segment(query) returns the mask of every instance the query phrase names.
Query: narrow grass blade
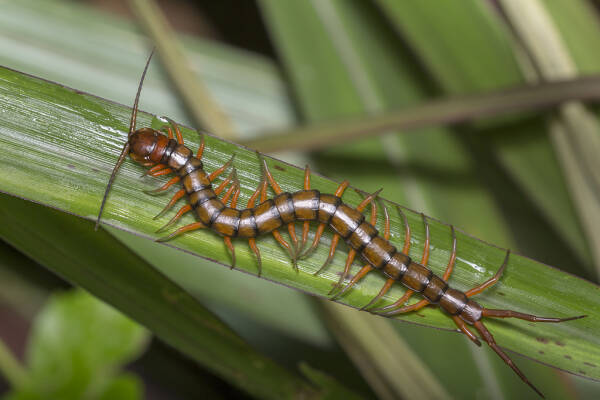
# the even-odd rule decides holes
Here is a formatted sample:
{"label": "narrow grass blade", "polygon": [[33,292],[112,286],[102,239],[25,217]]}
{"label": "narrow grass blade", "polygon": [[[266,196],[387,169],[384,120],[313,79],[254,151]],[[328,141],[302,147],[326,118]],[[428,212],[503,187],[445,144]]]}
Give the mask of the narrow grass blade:
{"label": "narrow grass blade", "polygon": [[[453,4],[448,3],[436,4],[425,2],[394,2],[386,0],[377,1],[389,17],[398,33],[414,51],[419,60],[431,74],[434,81],[443,93],[455,95],[508,87],[526,82],[513,50],[512,42],[500,14],[488,3],[475,0],[469,0]],[[512,209],[524,207],[525,201],[512,205],[513,196],[503,196],[507,189],[500,187],[502,180],[514,182],[510,193],[522,193],[533,209],[526,215],[541,214],[547,222],[527,235],[519,234],[519,230],[513,229],[518,244],[530,253],[549,261],[558,258],[561,254],[555,254],[550,258],[543,258],[548,246],[548,237],[536,244],[534,239],[541,239],[539,232],[555,231],[570,248],[577,259],[579,272],[589,274],[593,271],[592,259],[588,244],[567,190],[567,185],[556,159],[548,135],[547,124],[539,117],[533,121],[496,126],[477,125],[468,131],[472,133],[470,140],[473,154],[481,156],[481,166],[491,170],[481,178],[487,180],[490,191],[499,197],[499,205],[505,215],[510,215]],[[513,219],[510,224],[524,231],[535,224],[535,220],[520,225],[520,221],[528,217],[524,215]],[[479,130],[491,129],[494,133],[485,140],[473,140],[481,138]],[[569,262],[567,258],[558,264],[568,267]]]}
{"label": "narrow grass blade", "polygon": [[510,90],[502,90],[475,96],[463,96],[434,101],[400,110],[365,116],[344,121],[323,123],[289,130],[267,133],[258,138],[241,141],[245,145],[263,152],[270,152],[282,150],[319,150],[326,149],[340,142],[348,142],[387,133],[391,130],[409,131],[441,125],[449,125],[470,122],[477,120],[549,109],[569,100],[598,100],[600,96],[600,77],[585,77],[526,86]]}
{"label": "narrow grass blade", "polygon": [[[600,150],[600,125],[596,116],[580,103],[570,102],[560,107],[555,117],[550,119],[550,132],[555,151],[565,172],[571,193],[578,210],[579,218],[582,222],[595,262],[597,275],[600,275],[600,164],[598,157]],[[530,76],[531,80],[549,80],[569,78],[577,75],[578,69],[562,40],[560,33],[545,8],[543,2],[535,0],[526,3],[505,0],[501,2],[509,20],[530,57],[538,74]],[[600,69],[600,59],[598,59],[595,66]],[[529,22],[535,20],[535,25]],[[589,43],[590,48],[595,43]],[[593,21],[594,26],[598,21]]]}
{"label": "narrow grass blade", "polygon": [[222,137],[230,140],[236,137],[233,127],[228,117],[215,102],[205,84],[197,79],[191,68],[182,48],[168,22],[155,1],[141,0],[129,0],[130,6],[137,16],[143,27],[147,32],[156,46],[162,62],[171,80],[175,85],[184,102],[201,128],[218,134]]}

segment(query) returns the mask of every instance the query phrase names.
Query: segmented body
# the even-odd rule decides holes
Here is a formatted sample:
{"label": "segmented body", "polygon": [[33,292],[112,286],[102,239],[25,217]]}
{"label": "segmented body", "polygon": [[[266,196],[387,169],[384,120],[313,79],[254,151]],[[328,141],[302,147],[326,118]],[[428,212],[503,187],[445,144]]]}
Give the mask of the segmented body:
{"label": "segmented body", "polygon": [[[199,222],[220,235],[228,237],[253,238],[269,233],[287,224],[299,221],[315,221],[326,224],[336,233],[374,269],[381,271],[386,277],[402,284],[412,291],[420,293],[432,304],[439,304],[441,308],[451,315],[457,315],[465,321],[472,324],[482,318],[482,307],[459,290],[451,288],[443,279],[434,274],[432,270],[412,260],[379,234],[378,230],[366,220],[364,214],[353,207],[343,202],[341,198],[333,194],[321,193],[317,190],[303,190],[292,193],[281,193],[253,208],[239,209],[226,206],[216,194],[200,159],[193,156],[193,152],[183,144],[159,134],[142,139],[134,136],[130,141],[136,154],[141,155],[149,153],[148,158],[152,162],[165,165],[172,169],[180,178],[189,203]],[[155,143],[144,143],[150,138],[155,138]]]}
{"label": "segmented body", "polygon": [[[258,275],[261,271],[261,257],[255,239],[262,235],[271,234],[289,252],[295,267],[297,258],[310,253],[319,243],[324,229],[329,226],[333,233],[328,259],[318,273],[332,260],[339,239],[343,239],[350,248],[343,273],[330,294],[336,292],[332,299],[343,295],[370,271],[378,270],[388,279],[379,294],[362,308],[381,315],[390,316],[417,310],[429,304],[436,304],[449,314],[461,332],[479,346],[481,341],[469,330],[467,324],[472,326],[479,332],[480,336],[518,375],[527,384],[543,397],[498,345],[481,320],[487,317],[503,318],[512,317],[534,322],[561,322],[585,317],[546,318],[509,310],[498,310],[485,308],[469,298],[498,282],[508,261],[508,251],[501,267],[491,279],[465,292],[449,287],[447,281],[451,275],[456,257],[456,237],[451,226],[453,240],[451,255],[443,277],[436,276],[427,266],[429,255],[429,229],[425,218],[425,244],[421,262],[415,262],[409,257],[410,231],[405,219],[405,239],[403,249],[399,250],[390,243],[390,219],[384,205],[385,225],[383,235],[375,228],[377,192],[367,197],[356,207],[344,203],[341,198],[348,184],[345,180],[332,195],[310,189],[310,169],[305,170],[304,189],[293,193],[283,192],[269,171],[266,163],[262,157],[263,179],[243,210],[237,208],[240,186],[234,172],[217,187],[213,188],[212,182],[231,165],[231,161],[209,174],[205,170],[201,160],[204,147],[203,142],[196,156],[184,144],[178,127],[172,120],[166,130],[168,136],[151,128],[135,129],[138,102],[144,77],[150,62],[149,58],[141,78],[132,113],[128,139],[110,178],[97,220],[98,225],[106,199],[117,171],[127,155],[144,166],[152,167],[148,172],[151,177],[175,173],[175,177],[154,192],[161,193],[180,181],[183,188],[176,193],[158,217],[187,195],[187,203],[161,230],[171,225],[188,212],[193,211],[198,221],[183,227],[158,241],[163,241],[192,230],[208,228],[222,236],[232,255],[232,265],[235,265],[235,251],[231,238],[245,238],[258,258]],[[377,309],[372,308],[395,283],[400,283],[407,288],[405,294],[393,304]],[[341,288],[357,255],[367,263],[345,286]],[[319,223],[312,245],[308,251],[301,254],[307,238],[311,220]],[[298,221],[303,222],[302,240],[299,248],[294,225]],[[280,236],[279,227],[288,226],[292,247]],[[423,300],[408,306],[404,305],[413,293],[421,293]],[[371,216],[368,221],[363,214],[364,208],[371,204]],[[269,199],[266,192],[269,185],[277,195]],[[223,197],[218,196],[230,185]],[[261,202],[255,206],[259,193]]]}

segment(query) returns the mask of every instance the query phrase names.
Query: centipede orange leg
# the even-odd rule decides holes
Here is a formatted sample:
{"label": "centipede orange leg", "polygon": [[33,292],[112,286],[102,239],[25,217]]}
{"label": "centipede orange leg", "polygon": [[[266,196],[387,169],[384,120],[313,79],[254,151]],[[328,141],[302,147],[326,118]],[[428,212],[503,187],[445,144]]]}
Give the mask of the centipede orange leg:
{"label": "centipede orange leg", "polygon": [[[473,323],[474,328],[478,331],[481,337],[496,353],[520,378],[543,398],[543,394],[532,384],[508,356],[497,344],[493,336],[486,328],[482,320],[478,320]],[[532,322],[537,322],[558,323],[583,318],[587,315],[563,318],[553,318],[541,317],[529,314],[526,314],[510,310],[501,310],[484,308],[482,311],[482,317],[503,318],[516,318]],[[502,265],[494,276],[480,285],[464,293],[469,297],[480,293],[497,282],[508,263],[510,251],[507,251],[504,261]],[[459,321],[454,320],[460,330],[464,333],[472,340],[472,333],[467,330],[466,326],[462,327]]]}
{"label": "centipede orange leg", "polygon": [[[267,184],[270,184],[276,194],[279,194],[283,192],[271,174],[269,170],[265,160],[259,155],[259,157],[262,163],[265,184],[262,185],[261,192],[261,202],[267,201]],[[292,260],[293,267],[297,270],[297,257],[293,252],[291,246],[285,241],[277,229],[271,232],[273,236],[278,243],[287,250]]]}
{"label": "centipede orange leg", "polygon": [[224,189],[233,179],[235,170],[229,174],[229,175],[218,187],[214,189],[215,194],[220,195],[220,194]]}
{"label": "centipede orange leg", "polygon": [[196,154],[196,157],[201,160],[205,146],[205,136],[197,131],[201,138],[200,144],[198,150]]}
{"label": "centipede orange leg", "polygon": [[192,209],[191,205],[187,204],[188,205],[183,206],[168,222],[157,230],[154,232],[158,233],[164,231],[175,223],[186,213],[192,210]]}
{"label": "centipede orange leg", "polygon": [[[293,222],[288,224],[288,230],[293,247],[293,249],[287,243],[283,246],[286,247],[290,253],[294,267],[297,271],[298,246],[298,242],[295,231],[295,226]],[[268,167],[265,159],[261,157],[264,172],[267,179],[269,183],[276,195],[283,193],[283,191],[272,175]],[[282,238],[278,231],[273,231],[274,235],[278,241],[277,237]]]}
{"label": "centipede orange leg", "polygon": [[179,182],[181,178],[177,176],[171,179],[166,183],[162,186],[156,189],[150,190],[144,190],[143,192],[149,195],[157,195],[165,193],[165,191],[175,184]]}
{"label": "centipede orange leg", "polygon": [[234,153],[229,160],[219,168],[210,174],[209,174],[208,178],[210,182],[212,182],[229,167],[232,163],[235,157]]}
{"label": "centipede orange leg", "polygon": [[167,167],[163,164],[156,164],[149,169],[144,172],[141,176],[142,177],[149,175],[155,172],[163,169]]}
{"label": "centipede orange leg", "polygon": [[[402,307],[396,310],[380,314],[386,316],[391,316],[409,312],[413,311],[417,311],[430,304],[427,299],[423,299],[413,304]],[[455,231],[453,226],[451,226],[452,242],[452,248],[451,255],[442,279],[446,281],[450,278],[455,264],[456,256],[456,238]],[[458,327],[462,330],[461,326]]]}
{"label": "centipede orange leg", "polygon": [[158,242],[164,242],[173,239],[173,238],[182,234],[188,232],[195,230],[202,229],[206,228],[206,226],[200,222],[196,222],[188,225],[186,225],[178,229],[174,232],[167,236],[156,240]]}
{"label": "centipede orange leg", "polygon": [[174,171],[170,168],[163,168],[165,169],[161,169],[148,174],[146,174],[152,177],[157,177],[167,175],[173,172]]}
{"label": "centipede orange leg", "polygon": [[[383,312],[389,310],[395,310],[409,300],[415,292],[411,289],[407,289],[403,296],[399,298],[396,302],[384,307],[372,310],[372,312],[378,315],[395,315],[396,311],[390,312]],[[426,266],[428,262],[430,251],[430,234],[429,225],[425,215],[421,213],[425,228],[425,240],[423,254],[421,260],[421,265]]]}
{"label": "centipede orange leg", "polygon": [[505,269],[507,265],[510,254],[510,250],[507,250],[504,261],[499,269],[493,277],[481,284],[476,287],[469,290],[464,294],[468,297],[471,297],[484,291],[484,290],[498,282]]}
{"label": "centipede orange leg", "polygon": [[[368,273],[374,269],[370,264],[365,264],[361,269],[343,289],[334,296],[331,300],[342,296],[361,279]],[[386,208],[384,203],[383,208],[385,217],[385,227],[384,238],[389,239],[390,229],[389,219],[389,215]],[[371,205],[371,216],[370,221],[371,225],[375,226],[376,222],[377,212],[377,207],[375,201]]]}
{"label": "centipede orange leg", "polygon": [[[258,265],[258,276],[260,277],[262,273],[262,262],[260,252],[256,244],[256,238],[248,238],[248,244],[255,254],[257,259]],[[247,204],[247,208],[254,208],[256,200],[261,192],[261,187],[266,186],[266,182],[264,179],[259,184],[255,191],[249,199]],[[266,192],[266,187],[265,190]]]}
{"label": "centipede orange leg", "polygon": [[[406,216],[400,207],[396,207],[399,214],[402,218],[405,229],[405,235],[404,244],[402,252],[405,254],[409,254],[411,243],[411,231]],[[390,289],[396,281],[394,279],[388,278],[378,294],[368,303],[359,310],[367,310],[377,303]]]}
{"label": "centipede orange leg", "polygon": [[182,189],[175,193],[173,197],[165,207],[154,217],[152,218],[155,220],[159,218],[163,215],[175,205],[185,194],[185,191],[186,190]]}
{"label": "centipede orange leg", "polygon": [[[328,266],[333,259],[338,244],[340,239],[341,238],[339,234],[335,233],[332,238],[328,257],[324,263],[313,275],[317,275],[324,269]],[[321,236],[327,224],[323,223],[318,226],[313,243],[306,253],[302,256],[305,257],[311,253],[317,246],[320,241]],[[340,198],[349,185],[349,182],[345,180],[340,184],[335,193],[335,196]]]}
{"label": "centipede orange leg", "polygon": [[[232,259],[232,263],[230,269],[234,269],[236,264],[235,249],[229,236],[224,237],[224,242],[230,252]],[[236,208],[238,199],[240,194],[240,186],[239,182],[236,177],[232,186],[236,190],[233,192],[233,196],[231,200],[231,208]],[[229,190],[223,200],[224,205],[228,203],[229,197]]]}
{"label": "centipede orange leg", "polygon": [[[184,140],[183,140],[181,132],[177,123],[171,119],[170,118],[166,118],[169,123],[171,127],[175,132],[177,139],[178,144],[184,144]],[[170,135],[169,138],[173,137],[171,132],[169,128]]]}
{"label": "centipede orange leg", "polygon": [[[304,221],[303,224],[301,242],[298,249],[298,254],[302,253],[305,247],[308,237],[310,226],[310,221]],[[310,169],[308,163],[305,167],[304,182],[304,190],[310,190]]]}

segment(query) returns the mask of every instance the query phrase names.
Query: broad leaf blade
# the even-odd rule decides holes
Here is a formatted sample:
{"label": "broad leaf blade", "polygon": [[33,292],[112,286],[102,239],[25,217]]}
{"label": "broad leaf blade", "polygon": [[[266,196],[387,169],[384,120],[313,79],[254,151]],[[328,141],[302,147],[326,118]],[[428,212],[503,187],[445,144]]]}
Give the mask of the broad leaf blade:
{"label": "broad leaf blade", "polygon": [[[97,211],[107,175],[125,137],[124,127],[129,113],[127,108],[2,68],[0,72],[0,108],[4,111],[0,120],[3,164],[10,172],[1,176],[0,186],[3,191],[92,219]],[[592,284],[514,254],[511,258],[503,283],[481,297],[482,304],[494,307],[506,307],[538,314],[580,315],[598,313],[598,288]],[[598,374],[593,368],[582,366],[583,360],[593,364],[598,359],[596,336],[591,333],[596,329],[597,318],[589,318],[581,321],[542,327],[519,323],[494,323],[492,327],[498,341],[507,347],[570,371],[582,371],[591,376]],[[147,185],[137,180],[142,169],[128,162],[120,173],[110,198],[105,221],[147,237],[157,237],[153,232],[159,225],[150,218],[162,208],[164,200],[140,194]],[[340,252],[329,272],[317,277],[310,274],[318,269],[326,251],[322,245],[318,254],[301,264],[299,273],[294,272],[285,254],[271,239],[260,239],[265,278],[323,297],[337,279],[335,272],[342,266],[344,255]],[[504,251],[458,232],[459,260],[453,282],[460,288],[470,287],[492,276],[502,260]],[[256,173],[258,161],[254,152],[207,136],[208,151],[204,160],[209,171],[226,162],[234,152],[245,198],[252,192],[259,179]],[[173,241],[171,245],[225,263],[230,259],[219,238],[210,232],[197,232]],[[444,268],[449,255],[450,233],[448,226],[431,219],[432,247],[431,266],[438,274]],[[362,306],[378,292],[384,278],[373,274],[342,301],[356,307]],[[302,179],[303,170],[272,160],[268,161],[285,191],[296,191]],[[448,319],[437,310],[433,309],[414,315],[408,315],[403,319],[433,326],[451,328]],[[237,246],[239,267],[256,274],[256,262],[242,244]],[[415,243],[422,244],[423,234],[420,214],[405,210],[413,230]],[[392,203],[388,203],[392,217],[392,241],[398,243],[402,241],[401,220]],[[315,175],[313,185],[324,192],[333,192],[337,184]],[[550,347],[534,339],[541,332],[551,340],[565,340],[566,347]],[[197,136],[185,129],[184,136],[192,149],[197,143]],[[356,205],[362,197],[350,190],[344,200]],[[141,115],[140,126],[150,124],[148,115]],[[394,289],[388,298],[395,299],[403,289]],[[571,360],[563,358],[565,351],[573,356]],[[103,173],[94,166],[100,163]],[[495,294],[500,290],[505,296]]]}

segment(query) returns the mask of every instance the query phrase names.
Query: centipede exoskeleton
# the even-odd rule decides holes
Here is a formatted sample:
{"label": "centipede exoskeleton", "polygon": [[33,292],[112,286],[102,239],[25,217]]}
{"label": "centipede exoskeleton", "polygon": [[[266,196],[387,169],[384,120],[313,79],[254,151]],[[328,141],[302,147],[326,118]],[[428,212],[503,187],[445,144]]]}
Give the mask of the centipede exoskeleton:
{"label": "centipede exoskeleton", "polygon": [[[518,376],[542,397],[541,392],[532,384],[499,346],[483,323],[483,318],[515,318],[535,322],[562,322],[585,317],[553,318],[540,317],[515,311],[485,308],[471,298],[498,282],[508,262],[510,251],[506,252],[504,261],[494,276],[485,282],[465,292],[450,287],[447,283],[455,265],[457,250],[456,237],[453,226],[451,254],[443,276],[438,278],[428,266],[430,247],[429,227],[426,216],[422,215],[425,231],[424,251],[418,263],[409,257],[411,231],[402,210],[398,210],[404,221],[404,243],[400,251],[390,241],[390,219],[387,207],[383,205],[384,226],[381,234],[375,227],[379,192],[366,196],[360,204],[354,207],[343,202],[342,195],[349,185],[347,181],[342,182],[333,194],[322,193],[311,188],[309,167],[305,169],[303,189],[293,193],[283,192],[261,156],[262,179],[243,210],[238,208],[240,185],[234,169],[220,185],[213,187],[214,180],[231,167],[232,160],[211,173],[205,171],[201,160],[204,150],[204,140],[195,155],[184,143],[178,126],[171,120],[162,132],[151,128],[135,129],[140,92],[152,54],[146,63],[134,102],[127,141],[115,166],[106,189],[98,217],[98,224],[110,188],[119,168],[128,154],[135,161],[145,167],[150,167],[146,174],[154,177],[175,173],[174,177],[155,192],[162,192],[180,182],[182,186],[156,218],[161,216],[185,196],[188,201],[160,231],[172,225],[188,212],[195,214],[196,222],[181,227],[158,241],[166,241],[186,232],[201,229],[209,229],[222,236],[232,258],[232,269],[235,264],[235,250],[232,239],[237,238],[245,239],[256,256],[259,276],[261,272],[261,255],[256,240],[259,236],[270,234],[289,254],[296,269],[298,260],[308,256],[319,245],[322,235],[327,227],[333,234],[327,260],[315,274],[321,272],[332,260],[340,240],[344,240],[350,249],[340,278],[331,291],[332,299],[340,298],[369,273],[375,270],[383,274],[387,279],[380,291],[362,310],[388,317],[417,310],[431,304],[436,305],[449,314],[460,331],[476,344],[481,345],[479,338],[470,330],[469,325],[478,331],[480,336]],[[394,303],[380,308],[374,308],[382,297],[398,282],[407,288],[405,294]],[[358,255],[364,262],[364,267],[345,284],[352,265]],[[308,236],[311,222],[319,223],[313,241],[307,249]],[[414,293],[419,293],[423,299],[411,305],[404,305]],[[289,230],[290,243],[286,241],[278,231],[285,226]],[[301,236],[297,237],[294,224],[299,221],[303,223]],[[370,205],[369,219],[362,212]],[[269,186],[276,195],[268,199]]]}

